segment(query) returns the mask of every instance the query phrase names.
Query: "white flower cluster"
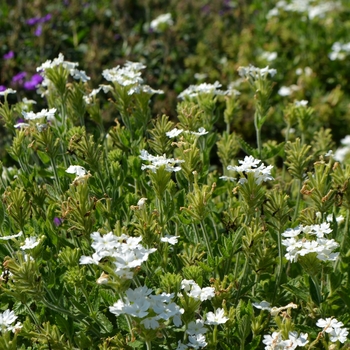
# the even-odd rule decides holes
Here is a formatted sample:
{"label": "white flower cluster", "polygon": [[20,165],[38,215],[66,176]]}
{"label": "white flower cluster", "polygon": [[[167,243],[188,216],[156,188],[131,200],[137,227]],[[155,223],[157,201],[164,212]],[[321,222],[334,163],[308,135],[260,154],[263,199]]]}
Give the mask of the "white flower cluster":
{"label": "white flower cluster", "polygon": [[[124,87],[129,87],[128,95],[138,94],[142,92],[150,95],[157,94],[161,94],[165,93],[161,90],[155,90],[147,85],[143,85],[143,80],[141,76],[141,70],[147,67],[141,63],[137,62],[133,62],[127,61],[123,67],[118,66],[111,69],[104,70],[102,74],[104,78],[108,81],[115,83]],[[107,85],[100,85],[103,89],[106,94],[109,90],[113,89]]]}
{"label": "white flower cluster", "polygon": [[53,115],[57,112],[56,108],[52,108],[48,110],[47,109],[43,109],[39,112],[35,113],[31,111],[29,112],[22,111],[22,116],[23,114],[24,119],[29,120],[35,120],[43,118],[45,118],[49,121],[51,121],[55,120],[55,116]]}
{"label": "white flower cluster", "polygon": [[328,56],[332,61],[337,60],[344,60],[346,57],[350,52],[350,42],[345,44],[341,44],[340,42],[335,42],[332,46],[332,51]]}
{"label": "white flower cluster", "polygon": [[251,78],[255,79],[259,79],[260,77],[265,78],[269,73],[271,77],[272,77],[276,75],[277,71],[276,69],[270,69],[268,65],[264,68],[258,68],[252,65],[247,66],[249,67],[244,67],[242,66],[238,68],[238,72],[241,77],[247,79]]}
{"label": "white flower cluster", "polygon": [[14,333],[22,328],[22,324],[19,322],[17,322],[14,326],[13,324],[16,320],[19,317],[15,315],[14,311],[10,311],[9,308],[2,313],[0,313],[0,324],[1,332],[7,331],[11,331]]}
{"label": "white flower cluster", "polygon": [[[246,173],[246,174],[250,173],[254,173],[255,182],[259,185],[263,182],[275,179],[271,175],[271,171],[273,167],[272,165],[266,166],[258,159],[256,159],[252,156],[246,156],[243,161],[239,160],[240,166],[228,166],[227,169],[233,171],[237,172],[241,174]],[[248,181],[246,177],[242,176],[238,182],[238,183],[242,185]],[[225,176],[221,176],[220,179],[232,181],[237,180],[234,178]],[[258,168],[258,166],[261,162],[261,164]]]}
{"label": "white flower cluster", "polygon": [[127,61],[123,67],[118,66],[111,69],[104,70],[102,74],[104,78],[108,81],[114,82],[120,85],[124,86],[128,86],[136,84],[143,84],[143,79],[141,78],[141,74],[140,70],[141,70],[147,67],[140,63]]}
{"label": "white flower cluster", "polygon": [[184,279],[181,283],[181,288],[185,291],[187,295],[193,298],[193,299],[203,301],[212,299],[215,295],[215,290],[213,287],[209,287],[201,288],[199,286],[195,281],[191,280]]}
{"label": "white flower cluster", "polygon": [[323,328],[322,332],[324,333],[328,333],[332,342],[336,342],[339,341],[343,344],[346,340],[349,332],[346,328],[343,328],[344,324],[342,322],[338,322],[335,318],[327,318],[325,319],[319,319],[316,324],[318,327]]}
{"label": "white flower cluster", "polygon": [[[323,224],[318,224],[306,226],[300,225],[293,229],[289,228],[281,235],[288,239],[282,240],[282,244],[287,247],[285,257],[292,262],[296,262],[299,256],[304,256],[310,253],[317,253],[317,259],[324,261],[335,261],[340,253],[334,253],[333,250],[339,247],[339,244],[332,239],[326,239],[324,236],[332,232],[332,230],[329,223],[321,223]],[[312,237],[317,239],[307,239]]]}
{"label": "white flower cluster", "polygon": [[207,132],[206,129],[202,127],[201,126],[198,130],[198,132],[188,131],[184,131],[184,129],[179,129],[175,128],[172,130],[168,132],[166,132],[166,136],[170,138],[172,138],[176,137],[182,133],[189,133],[196,136],[200,136],[208,134],[208,130]]}
{"label": "white flower cluster", "polygon": [[150,169],[151,171],[155,173],[157,169],[161,167],[161,166],[165,166],[165,170],[169,172],[176,172],[181,170],[181,166],[174,166],[177,164],[182,163],[185,161],[183,160],[171,158],[167,159],[165,155],[161,156],[154,156],[150,154],[145,150],[141,150],[141,155],[139,156],[142,160],[149,161],[153,164],[147,165],[143,164],[141,168],[142,170],[146,169]]}
{"label": "white flower cluster", "polygon": [[283,350],[288,349],[293,350],[297,348],[298,346],[302,347],[306,345],[309,341],[307,339],[309,334],[305,333],[300,333],[300,335],[295,331],[290,331],[288,335],[288,339],[284,340],[282,338],[281,331],[276,331],[269,335],[264,335],[263,343],[267,346],[265,346],[265,350]]}
{"label": "white flower cluster", "polygon": [[[178,346],[175,350],[185,350],[189,347],[193,349],[197,349],[204,348],[207,344],[206,339],[204,334],[209,330],[203,325],[206,324],[215,326],[226,323],[229,319],[224,316],[224,309],[219,308],[214,312],[208,312],[206,315],[206,320],[197,319],[196,321],[192,321],[188,324],[186,332],[189,336],[188,338],[189,342],[188,344],[184,344],[180,341],[178,342]],[[181,289],[183,289],[189,297],[194,298],[192,299],[203,301],[212,299],[215,295],[215,289],[211,287],[200,288],[198,284],[191,280],[184,279],[181,284]]]}
{"label": "white flower cluster", "polygon": [[76,62],[73,62],[65,61],[62,53],[60,53],[58,57],[52,60],[48,60],[38,67],[37,70],[44,78],[44,80],[42,84],[44,86],[48,85],[47,78],[44,72],[48,69],[55,68],[53,67],[61,66],[68,70],[71,76],[75,79],[80,80],[83,82],[87,82],[91,78],[86,75],[85,71],[79,70],[76,67],[80,64]]}
{"label": "white flower cluster", "polygon": [[150,22],[150,29],[154,31],[159,33],[164,31],[167,27],[172,26],[174,23],[172,17],[170,13],[166,13],[159,16]]}
{"label": "white flower cluster", "polygon": [[80,264],[93,264],[98,265],[103,258],[110,257],[115,274],[124,279],[132,279],[134,274],[134,269],[139,266],[144,262],[148,260],[149,254],[155,252],[156,248],[148,249],[144,248],[139,242],[143,239],[140,237],[133,237],[123,234],[120,236],[116,236],[111,232],[108,233],[102,236],[99,232],[94,232],[90,235],[93,241],[91,245],[95,251],[92,255],[92,257],[88,256],[82,256],[80,259]]}
{"label": "white flower cluster", "polygon": [[341,3],[332,1],[325,1],[319,4],[312,4],[313,0],[293,0],[289,2],[285,1],[286,0],[282,0],[277,2],[276,6],[267,14],[267,18],[275,17],[280,15],[280,11],[302,13],[306,13],[309,19],[319,18],[323,18],[328,12],[333,11],[341,8]]}
{"label": "white flower cluster", "polygon": [[151,294],[152,290],[144,286],[143,287],[139,287],[133,290],[129,288],[126,292],[124,300],[120,299],[109,308],[110,312],[117,316],[124,314],[143,320],[139,321],[145,329],[159,329],[161,321],[167,321],[171,319],[176,327],[180,327],[182,325],[181,316],[185,311],[175,303],[171,301],[174,297],[174,293],[170,294],[164,293],[157,295]]}
{"label": "white flower cluster", "polygon": [[222,86],[217,80],[214,84],[204,83],[202,83],[198,85],[190,85],[189,87],[179,94],[178,98],[181,99],[185,99],[186,97],[191,98],[206,94],[217,95],[227,95],[228,93],[229,92],[218,89]]}

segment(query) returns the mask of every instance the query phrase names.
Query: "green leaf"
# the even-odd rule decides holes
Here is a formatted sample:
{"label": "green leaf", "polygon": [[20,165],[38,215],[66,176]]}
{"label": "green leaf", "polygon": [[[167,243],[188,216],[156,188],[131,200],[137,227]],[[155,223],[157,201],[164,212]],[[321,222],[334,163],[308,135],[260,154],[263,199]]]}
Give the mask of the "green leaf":
{"label": "green leaf", "polygon": [[113,329],[113,325],[112,324],[106,316],[106,315],[100,312],[99,312],[97,316],[97,319],[99,322],[103,327],[101,330],[101,332],[102,334],[111,333]]}
{"label": "green leaf", "polygon": [[292,285],[288,284],[283,284],[282,287],[283,288],[291,293],[300,299],[305,300],[303,301],[307,302],[309,301],[309,297],[308,293]]}
{"label": "green leaf", "polygon": [[239,137],[237,140],[242,150],[249,155],[251,155],[255,158],[258,158],[258,150],[257,150],[253,148],[241,138]]}
{"label": "green leaf", "polygon": [[261,336],[259,335],[253,338],[252,342],[245,346],[245,350],[254,350],[258,348],[260,344],[261,338]]}
{"label": "green leaf", "polygon": [[0,201],[0,226],[2,226],[5,219],[5,210],[3,205]]}
{"label": "green leaf", "polygon": [[39,157],[44,164],[46,164],[50,162],[50,158],[47,153],[43,152],[39,150],[37,150],[37,153]]}

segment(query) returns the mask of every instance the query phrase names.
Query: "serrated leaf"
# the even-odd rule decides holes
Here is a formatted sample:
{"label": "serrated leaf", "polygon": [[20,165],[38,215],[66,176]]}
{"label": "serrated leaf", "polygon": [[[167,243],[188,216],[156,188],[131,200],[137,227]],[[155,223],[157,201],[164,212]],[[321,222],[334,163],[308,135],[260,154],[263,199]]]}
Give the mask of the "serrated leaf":
{"label": "serrated leaf", "polygon": [[102,329],[101,327],[101,332],[102,334],[111,333],[113,329],[113,326],[109,319],[103,313],[99,312],[97,316],[97,318],[99,322],[103,327]]}
{"label": "serrated leaf", "polygon": [[255,158],[258,158],[258,150],[257,150],[253,148],[241,138],[237,138],[237,140],[242,150],[249,155],[251,155]]}

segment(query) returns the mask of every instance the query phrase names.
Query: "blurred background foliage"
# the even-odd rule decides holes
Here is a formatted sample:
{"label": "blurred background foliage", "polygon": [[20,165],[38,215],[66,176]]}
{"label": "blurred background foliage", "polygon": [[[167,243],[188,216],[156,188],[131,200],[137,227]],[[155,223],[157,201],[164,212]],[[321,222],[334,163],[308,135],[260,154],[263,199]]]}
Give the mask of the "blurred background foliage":
{"label": "blurred background foliage", "polygon": [[[177,95],[190,85],[204,82],[213,83],[217,80],[226,88],[229,84],[238,80],[237,67],[252,64],[259,67],[269,66],[277,69],[272,106],[262,132],[266,139],[283,140],[280,130],[285,127],[284,116],[286,104],[295,100],[308,100],[315,111],[311,129],[330,128],[337,143],[350,132],[349,95],[349,59],[330,60],[329,55],[335,42],[347,43],[350,39],[350,6],[346,0],[337,2],[332,11],[311,18],[307,13],[279,10],[277,15],[273,15],[273,10],[279,7],[276,0],[138,0],[99,0],[89,1],[67,0],[47,2],[43,0],[23,1],[4,0],[0,4],[0,86],[16,89],[18,94],[9,96],[14,102],[25,97],[40,100],[34,88],[26,89],[23,84],[36,74],[36,67],[46,60],[56,58],[60,52],[64,54],[66,60],[80,63],[80,67],[92,78],[88,86],[92,89],[103,83],[102,70],[123,64],[127,60],[141,62],[148,66],[143,73],[144,81],[154,88],[164,90],[165,94],[153,98],[153,111],[155,116],[166,114],[176,121]],[[254,112],[252,95],[247,84],[237,82],[237,89],[241,92],[240,105],[232,124],[232,130],[253,143],[255,138],[253,124]],[[149,29],[149,22],[163,13],[171,13],[174,24],[160,34]],[[9,164],[5,149],[8,138],[0,122],[0,158]],[[102,100],[105,121],[107,126],[115,120],[115,109],[108,107],[108,100]],[[278,92],[281,86],[297,86],[290,96],[281,96]],[[219,107],[217,129],[224,128],[222,112]],[[268,53],[275,53],[276,59],[270,60]],[[42,98],[42,107],[47,106]],[[312,1],[319,4],[326,1]]]}

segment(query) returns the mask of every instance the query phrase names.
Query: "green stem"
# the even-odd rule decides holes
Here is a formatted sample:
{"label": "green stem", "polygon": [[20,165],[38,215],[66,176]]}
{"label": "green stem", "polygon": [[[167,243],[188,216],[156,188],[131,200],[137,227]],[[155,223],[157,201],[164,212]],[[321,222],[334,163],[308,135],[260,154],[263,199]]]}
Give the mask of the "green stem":
{"label": "green stem", "polygon": [[210,243],[210,239],[203,220],[201,220],[200,223],[201,228],[204,235],[203,235],[205,243],[207,247],[208,253],[211,258],[213,258],[212,245]]}
{"label": "green stem", "polygon": [[150,341],[146,341],[146,346],[147,350],[151,350],[151,342]]}
{"label": "green stem", "polygon": [[297,200],[295,205],[295,209],[293,218],[293,222],[295,222],[297,218],[299,210],[299,208],[301,197],[301,184],[302,184],[301,180],[298,180],[298,189]]}
{"label": "green stem", "polygon": [[254,118],[254,123],[256,131],[257,146],[258,150],[259,158],[261,158],[261,152],[262,148],[261,141],[261,127],[259,127],[259,121],[260,115],[257,113],[255,113]]}
{"label": "green stem", "polygon": [[213,344],[216,345],[218,341],[217,342],[218,327],[217,325],[214,326],[213,335]]}
{"label": "green stem", "polygon": [[283,254],[281,234],[281,230],[279,230],[278,233],[278,244],[279,260],[279,264],[278,268],[277,277],[275,285],[273,298],[271,304],[274,305],[275,299],[277,295],[278,289],[280,285],[282,275],[283,267]]}
{"label": "green stem", "polygon": [[248,268],[248,259],[245,259],[245,263],[244,264],[242,276],[240,281],[239,282],[239,286],[237,292],[237,294],[235,300],[235,305],[237,305],[240,296],[240,292],[242,288],[242,287],[244,284],[247,276]]}
{"label": "green stem", "polygon": [[30,316],[36,325],[39,331],[41,327],[40,328],[40,324],[38,320],[33,312],[27,304],[24,304]]}

